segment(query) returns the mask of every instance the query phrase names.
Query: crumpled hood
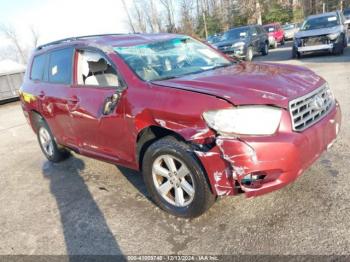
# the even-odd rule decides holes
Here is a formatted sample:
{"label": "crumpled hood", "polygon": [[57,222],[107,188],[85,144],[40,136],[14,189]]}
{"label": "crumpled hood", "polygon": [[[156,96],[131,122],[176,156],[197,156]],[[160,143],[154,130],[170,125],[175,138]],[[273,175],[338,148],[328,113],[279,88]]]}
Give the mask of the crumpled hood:
{"label": "crumpled hood", "polygon": [[278,64],[260,63],[248,63],[242,62],[228,67],[167,80],[155,81],[152,83],[154,84],[176,88],[213,95],[224,99],[235,105],[260,104],[266,104],[273,105],[284,108],[288,108],[289,101],[304,95],[321,86],[326,81],[308,69],[296,66]]}
{"label": "crumpled hood", "polygon": [[302,38],[306,37],[323,35],[335,33],[341,32],[342,30],[340,25],[338,26],[337,26],[326,28],[317,29],[313,30],[300,31],[294,36],[297,38]]}

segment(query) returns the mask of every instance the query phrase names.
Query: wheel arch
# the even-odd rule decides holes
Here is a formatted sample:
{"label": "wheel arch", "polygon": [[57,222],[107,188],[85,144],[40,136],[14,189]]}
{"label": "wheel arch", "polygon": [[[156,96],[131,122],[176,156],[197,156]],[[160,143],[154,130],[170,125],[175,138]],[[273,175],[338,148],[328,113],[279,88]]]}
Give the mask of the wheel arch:
{"label": "wheel arch", "polygon": [[35,110],[31,110],[29,113],[29,117],[32,128],[35,133],[39,132],[38,131],[39,123],[41,121],[45,121],[46,124],[47,122],[43,116],[37,111]]}
{"label": "wheel arch", "polygon": [[149,126],[144,128],[138,133],[136,141],[136,159],[139,166],[139,170],[143,169],[142,168],[142,163],[145,153],[150,145],[154,143],[156,141],[162,138],[169,136],[173,137],[178,140],[186,143],[186,141],[184,137],[178,133],[166,128],[154,125]]}

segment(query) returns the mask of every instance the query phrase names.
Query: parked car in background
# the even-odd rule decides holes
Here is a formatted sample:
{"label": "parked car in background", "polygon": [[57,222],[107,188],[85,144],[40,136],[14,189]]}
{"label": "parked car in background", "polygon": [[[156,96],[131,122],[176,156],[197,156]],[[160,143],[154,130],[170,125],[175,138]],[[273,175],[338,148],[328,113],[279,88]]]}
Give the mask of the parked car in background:
{"label": "parked car in background", "polygon": [[272,24],[267,24],[262,27],[265,29],[269,36],[273,37],[275,40],[274,44],[273,45],[269,45],[273,48],[277,48],[278,44],[284,45],[285,41],[284,36],[284,31],[280,24],[278,23],[270,23]]}
{"label": "parked car in background", "polygon": [[68,157],[71,150],[81,154],[142,172],[149,195],[158,206],[173,215],[189,218],[199,216],[211,207],[218,196],[244,194],[248,197],[258,196],[281,188],[297,179],[336,139],[341,123],[341,110],[327,82],[309,69],[290,65],[238,62],[188,36],[172,34],[126,34],[77,37],[54,42],[38,47],[30,58],[20,96],[24,114],[36,135],[43,153],[50,162],[59,162]]}
{"label": "parked car in background", "polygon": [[291,24],[286,24],[282,26],[282,27],[284,31],[284,39],[287,40],[292,40],[294,37],[295,33],[299,31],[299,29],[300,25],[297,23],[289,23]]}
{"label": "parked car in background", "polygon": [[209,36],[208,35],[207,41],[206,39],[207,43],[208,43],[213,46],[214,46],[214,44],[220,41],[221,41],[222,34],[217,34]]}
{"label": "parked car in background", "polygon": [[239,27],[231,29],[223,34],[220,42],[215,43],[215,46],[221,51],[226,54],[238,57],[243,58],[248,61],[252,60],[255,54],[268,55],[268,49],[269,45],[268,36],[264,29],[259,25],[250,25],[248,26]]}
{"label": "parked car in background", "polygon": [[347,48],[348,37],[347,22],[341,12],[336,11],[315,15],[309,16],[304,22],[301,27],[299,32],[295,34],[294,42],[293,46],[292,53],[293,58],[298,58],[302,55],[306,53],[315,52],[322,52],[326,51],[335,54],[342,54],[346,46]]}
{"label": "parked car in background", "polygon": [[344,16],[346,21],[348,21],[348,19],[350,24],[350,6],[349,8],[344,9],[343,14]]}

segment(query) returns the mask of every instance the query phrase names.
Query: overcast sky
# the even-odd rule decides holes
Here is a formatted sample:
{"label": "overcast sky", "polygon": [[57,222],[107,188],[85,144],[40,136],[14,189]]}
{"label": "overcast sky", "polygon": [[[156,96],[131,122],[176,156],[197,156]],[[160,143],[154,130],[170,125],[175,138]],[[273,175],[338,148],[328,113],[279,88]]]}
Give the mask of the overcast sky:
{"label": "overcast sky", "polygon": [[[124,11],[121,0],[28,0],[0,0],[0,24],[10,24],[14,26],[23,41],[31,43],[29,26],[32,26],[40,32],[39,44],[67,37],[91,34],[114,33],[125,33],[129,32],[129,28],[127,24],[127,17]],[[0,36],[0,45],[6,45],[6,41]],[[125,1],[130,5],[130,0]]]}

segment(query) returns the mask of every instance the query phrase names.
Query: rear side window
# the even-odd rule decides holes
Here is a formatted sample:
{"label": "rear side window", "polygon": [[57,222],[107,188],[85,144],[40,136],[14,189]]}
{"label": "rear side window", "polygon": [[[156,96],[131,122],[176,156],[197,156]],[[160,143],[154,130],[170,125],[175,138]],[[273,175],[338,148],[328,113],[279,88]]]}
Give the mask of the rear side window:
{"label": "rear side window", "polygon": [[46,57],[44,54],[43,55],[35,56],[33,60],[31,72],[30,78],[33,80],[39,80],[39,81],[43,80],[45,63]]}
{"label": "rear side window", "polygon": [[67,49],[63,49],[51,52],[49,56],[48,78],[49,82],[56,83],[69,84],[71,83],[72,75],[72,64],[73,50],[74,49],[71,48]]}

